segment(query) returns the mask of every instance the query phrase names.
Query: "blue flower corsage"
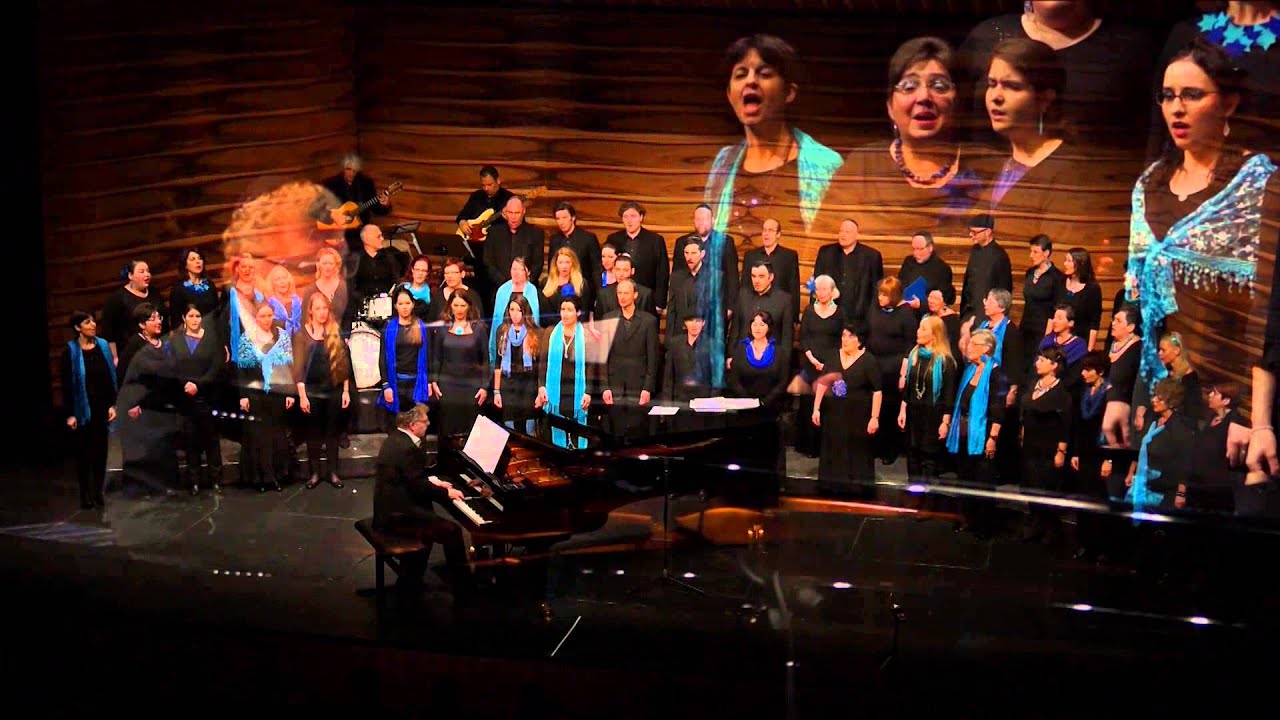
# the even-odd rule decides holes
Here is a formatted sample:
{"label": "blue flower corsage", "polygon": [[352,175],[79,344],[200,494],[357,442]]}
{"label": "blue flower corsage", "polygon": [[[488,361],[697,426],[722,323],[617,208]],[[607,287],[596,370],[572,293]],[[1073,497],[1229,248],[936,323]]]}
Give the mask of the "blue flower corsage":
{"label": "blue flower corsage", "polygon": [[832,386],[832,391],[835,396],[841,398],[846,397],[848,390],[847,383],[843,380],[837,380]]}

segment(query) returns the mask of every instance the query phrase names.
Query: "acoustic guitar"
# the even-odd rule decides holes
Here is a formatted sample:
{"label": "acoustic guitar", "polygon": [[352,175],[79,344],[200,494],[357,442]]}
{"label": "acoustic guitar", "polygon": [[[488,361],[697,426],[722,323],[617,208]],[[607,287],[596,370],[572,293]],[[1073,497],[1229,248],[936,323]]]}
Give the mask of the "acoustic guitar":
{"label": "acoustic guitar", "polygon": [[[321,230],[345,230],[358,228],[363,224],[359,216],[378,202],[378,195],[360,204],[350,200],[341,206],[328,211],[332,222],[317,221],[317,228]],[[382,195],[388,198],[403,188],[403,181],[395,181],[385,188]]]}
{"label": "acoustic guitar", "polygon": [[[469,220],[470,233],[466,233],[459,227],[455,233],[466,242],[482,242],[486,240],[489,227],[497,218],[498,213],[491,209],[487,209],[477,217]],[[525,201],[533,200],[547,192],[547,186],[541,185],[523,194]],[[521,192],[514,195],[520,196]]]}

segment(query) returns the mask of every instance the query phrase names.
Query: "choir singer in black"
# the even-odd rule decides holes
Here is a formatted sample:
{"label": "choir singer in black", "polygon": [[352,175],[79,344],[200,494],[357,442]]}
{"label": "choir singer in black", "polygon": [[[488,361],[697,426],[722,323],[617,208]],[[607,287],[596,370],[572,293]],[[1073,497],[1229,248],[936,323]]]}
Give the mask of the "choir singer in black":
{"label": "choir singer in black", "polygon": [[608,341],[608,356],[606,366],[606,381],[602,396],[605,405],[610,407],[611,418],[624,415],[631,406],[648,406],[654,392],[658,370],[658,331],[656,317],[635,307],[636,294],[634,281],[627,279],[617,282],[617,295],[619,310],[606,316],[601,324]]}

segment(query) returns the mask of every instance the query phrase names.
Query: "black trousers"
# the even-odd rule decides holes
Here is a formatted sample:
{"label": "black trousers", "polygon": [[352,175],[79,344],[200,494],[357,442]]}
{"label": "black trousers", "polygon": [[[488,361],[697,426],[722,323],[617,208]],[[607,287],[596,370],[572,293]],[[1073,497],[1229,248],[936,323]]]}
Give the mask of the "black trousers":
{"label": "black trousers", "polygon": [[338,473],[339,449],[339,438],[344,424],[341,403],[341,390],[337,389],[330,393],[309,395],[311,405],[310,414],[300,413],[299,427],[303,440],[306,445],[310,474],[323,480]]}
{"label": "black trousers", "polygon": [[198,401],[184,411],[180,425],[180,440],[185,456],[188,484],[197,484],[196,476],[202,462],[207,464],[208,470],[206,480],[213,483],[222,483],[222,468],[221,439],[211,406],[206,403]]}
{"label": "black trousers", "polygon": [[71,439],[76,461],[77,477],[82,505],[96,504],[100,506],[105,503],[105,483],[108,449],[108,424],[104,413],[99,413],[102,417],[95,415],[87,422],[71,432]]}
{"label": "black trousers", "polygon": [[417,537],[426,547],[426,551],[406,556],[401,560],[400,580],[410,586],[420,584],[427,569],[431,547],[435,543],[440,543],[443,547],[453,592],[468,592],[471,588],[470,570],[462,530],[458,524],[442,518],[421,518],[412,525],[401,524],[387,530],[393,534]]}
{"label": "black trousers", "polygon": [[249,414],[254,420],[245,420],[242,446],[245,463],[242,473],[245,482],[252,485],[268,485],[282,482],[287,478],[289,461],[285,402],[286,396],[276,393],[264,393],[260,390],[248,389],[244,394],[249,400]]}
{"label": "black trousers", "polygon": [[[985,454],[971,455],[964,451],[967,446],[967,440],[962,434],[960,441],[961,452],[955,455],[957,473],[961,482],[976,489],[991,490],[995,488],[996,460],[987,458]],[[980,534],[992,534],[997,528],[997,516],[994,499],[989,498],[965,496],[960,504],[961,512],[970,528]]]}

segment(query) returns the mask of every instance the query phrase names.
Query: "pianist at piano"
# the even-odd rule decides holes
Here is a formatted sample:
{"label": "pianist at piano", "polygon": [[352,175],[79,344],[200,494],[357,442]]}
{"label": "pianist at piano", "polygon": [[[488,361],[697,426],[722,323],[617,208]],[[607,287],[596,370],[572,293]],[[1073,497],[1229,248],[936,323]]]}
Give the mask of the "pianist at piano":
{"label": "pianist at piano", "polygon": [[433,503],[447,504],[464,497],[462,492],[429,474],[426,450],[422,443],[429,425],[426,406],[419,403],[397,414],[396,425],[384,442],[376,460],[373,526],[381,532],[414,536],[423,542],[428,552],[402,558],[397,587],[412,589],[422,585],[431,543],[438,542],[443,545],[447,566],[447,574],[456,604],[465,604],[473,597],[474,587],[461,527],[435,513]]}

